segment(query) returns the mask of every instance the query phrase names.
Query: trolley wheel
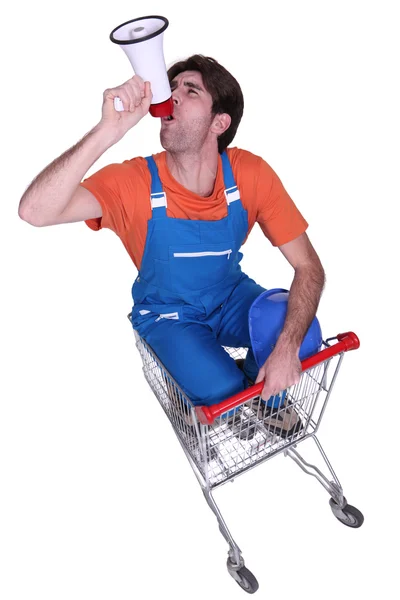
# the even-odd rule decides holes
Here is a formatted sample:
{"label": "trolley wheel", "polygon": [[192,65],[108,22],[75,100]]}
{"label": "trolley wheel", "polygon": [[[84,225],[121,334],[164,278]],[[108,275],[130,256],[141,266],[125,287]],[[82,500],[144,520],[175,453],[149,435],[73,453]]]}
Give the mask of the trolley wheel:
{"label": "trolley wheel", "polygon": [[240,587],[245,591],[250,594],[254,593],[258,590],[259,586],[258,582],[254,575],[251,572],[251,571],[244,566],[237,570],[233,570],[229,565],[229,558],[228,560],[228,570],[230,574]]}
{"label": "trolley wheel", "polygon": [[[338,504],[331,498],[329,501],[332,511],[334,515],[340,522],[349,527],[354,528],[360,528],[364,521],[364,517],[362,513],[356,508],[346,503],[344,507],[340,508]],[[344,498],[345,502],[347,500]]]}

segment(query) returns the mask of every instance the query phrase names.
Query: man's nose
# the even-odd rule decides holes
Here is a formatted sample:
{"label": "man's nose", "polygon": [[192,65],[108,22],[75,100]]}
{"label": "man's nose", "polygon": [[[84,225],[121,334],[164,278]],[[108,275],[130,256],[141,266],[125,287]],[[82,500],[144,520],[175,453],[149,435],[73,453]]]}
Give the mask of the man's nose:
{"label": "man's nose", "polygon": [[180,96],[176,87],[172,93],[172,99],[175,105],[176,105],[180,104]]}

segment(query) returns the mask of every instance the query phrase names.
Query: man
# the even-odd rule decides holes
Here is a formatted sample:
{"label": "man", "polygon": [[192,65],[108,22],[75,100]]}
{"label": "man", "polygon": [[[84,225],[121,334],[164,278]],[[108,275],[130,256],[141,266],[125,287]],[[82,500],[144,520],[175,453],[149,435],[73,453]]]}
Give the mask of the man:
{"label": "man", "polygon": [[[324,270],[305,232],[307,225],[272,168],[259,157],[241,149],[227,147],[232,142],[243,113],[243,97],[239,84],[229,72],[212,58],[195,55],[172,66],[168,71],[174,105],[173,118],[162,118],[160,138],[165,151],[147,159],[140,157],[105,167],[81,183],[86,172],[107,149],[116,143],[148,113],[152,97],[150,84],[135,76],[120,87],[104,91],[101,120],[79,143],[53,162],[34,180],[20,200],[19,216],[36,227],[84,220],[94,231],[107,226],[119,236],[139,271],[132,289],[134,304],[132,315],[133,326],[148,343],[194,403],[214,404],[247,387],[248,380],[265,381],[262,396],[264,400],[299,381],[301,366],[298,355],[301,343],[316,312],[324,283]],[[274,350],[259,371],[250,348],[242,372],[221,346],[250,347],[248,312],[252,303],[264,290],[240,270],[240,249],[256,221],[266,236],[280,250],[296,272],[291,286],[285,324]],[[119,95],[125,111],[115,112],[113,99]]]}

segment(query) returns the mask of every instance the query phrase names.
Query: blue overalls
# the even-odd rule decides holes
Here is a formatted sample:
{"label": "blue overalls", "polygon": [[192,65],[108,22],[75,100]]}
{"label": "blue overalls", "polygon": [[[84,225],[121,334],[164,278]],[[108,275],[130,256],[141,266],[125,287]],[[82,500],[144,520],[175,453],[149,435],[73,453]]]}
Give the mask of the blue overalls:
{"label": "blue overalls", "polygon": [[[131,319],[133,327],[146,341],[193,403],[210,405],[221,401],[248,387],[247,376],[254,381],[258,371],[251,348],[248,323],[248,312],[253,301],[265,290],[241,271],[240,262],[243,256],[239,250],[245,239],[248,231],[247,211],[243,208],[227,154],[221,155],[228,215],[219,221],[207,221],[169,218],[166,213],[167,201],[153,156],[146,158],[151,174],[151,195],[152,217],[149,222],[141,269],[132,288],[133,306]],[[242,372],[221,346],[250,347]]]}

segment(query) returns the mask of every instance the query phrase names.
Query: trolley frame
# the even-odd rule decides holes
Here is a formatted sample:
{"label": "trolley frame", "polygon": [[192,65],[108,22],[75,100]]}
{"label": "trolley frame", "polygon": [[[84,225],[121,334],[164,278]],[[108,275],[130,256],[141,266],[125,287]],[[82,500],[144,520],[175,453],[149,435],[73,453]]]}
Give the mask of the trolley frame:
{"label": "trolley frame", "polygon": [[[363,521],[363,515],[356,509],[348,505],[341,484],[316,435],[344,357],[344,353],[358,348],[360,343],[355,333],[351,332],[340,334],[323,342],[324,349],[302,362],[302,374],[298,383],[287,390],[280,392],[280,405],[270,410],[261,399],[262,383],[250,386],[245,390],[213,406],[198,406],[193,404],[143,338],[134,330],[136,344],[143,362],[143,373],[150,387],[159,401],[175,432],[186,456],[198,480],[207,503],[217,519],[220,531],[229,546],[227,566],[230,574],[245,591],[253,594],[258,588],[257,579],[245,568],[241,550],[233,538],[213,496],[214,490],[277,455],[282,453],[290,458],[306,473],[316,478],[331,496],[330,502],[333,513],[341,522],[351,527],[359,527]],[[297,450],[297,446],[310,438],[315,442],[327,470],[327,474],[304,459]],[[223,347],[239,364],[245,357],[248,349]]]}

